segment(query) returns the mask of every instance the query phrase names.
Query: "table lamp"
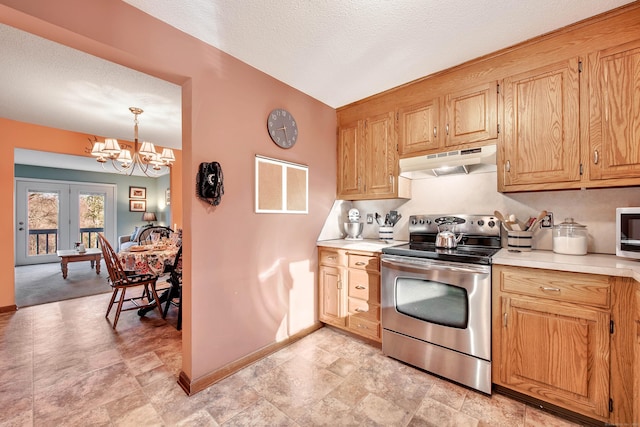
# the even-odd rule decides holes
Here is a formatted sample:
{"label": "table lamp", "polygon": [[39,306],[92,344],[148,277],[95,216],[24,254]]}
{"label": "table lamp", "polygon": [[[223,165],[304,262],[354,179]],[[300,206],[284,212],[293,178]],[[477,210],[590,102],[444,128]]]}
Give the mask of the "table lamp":
{"label": "table lamp", "polygon": [[143,221],[147,221],[148,223],[148,225],[153,225],[153,222],[158,220],[157,219],[156,216],[154,212],[144,212],[142,218]]}

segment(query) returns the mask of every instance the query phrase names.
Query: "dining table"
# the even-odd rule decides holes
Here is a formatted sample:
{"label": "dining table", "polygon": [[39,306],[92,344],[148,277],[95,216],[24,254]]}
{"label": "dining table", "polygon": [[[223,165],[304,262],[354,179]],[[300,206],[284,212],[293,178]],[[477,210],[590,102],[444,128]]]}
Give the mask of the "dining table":
{"label": "dining table", "polygon": [[165,245],[161,246],[153,245],[145,245],[143,246],[134,246],[119,252],[118,257],[124,269],[128,271],[135,271],[136,274],[152,274],[158,276],[165,272],[165,267],[173,266],[179,247],[171,245]]}

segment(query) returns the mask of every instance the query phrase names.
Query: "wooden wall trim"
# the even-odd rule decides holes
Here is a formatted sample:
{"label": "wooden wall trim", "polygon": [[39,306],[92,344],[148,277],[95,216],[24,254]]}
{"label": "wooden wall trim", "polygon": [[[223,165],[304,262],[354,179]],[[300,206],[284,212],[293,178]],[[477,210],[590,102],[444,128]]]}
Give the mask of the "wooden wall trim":
{"label": "wooden wall trim", "polygon": [[14,303],[14,305],[4,306],[0,307],[0,313],[4,313],[17,311],[17,307]]}
{"label": "wooden wall trim", "polygon": [[177,382],[187,395],[191,396],[203,390],[229,376],[277,351],[282,349],[288,346],[321,328],[323,324],[319,322],[293,335],[282,341],[275,342],[260,349],[201,377],[193,380],[189,378],[187,374],[181,371]]}

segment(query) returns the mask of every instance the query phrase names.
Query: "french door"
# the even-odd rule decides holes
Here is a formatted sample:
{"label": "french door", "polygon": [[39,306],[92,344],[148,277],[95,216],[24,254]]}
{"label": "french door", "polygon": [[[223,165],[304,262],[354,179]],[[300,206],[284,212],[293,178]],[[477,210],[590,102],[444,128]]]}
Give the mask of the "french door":
{"label": "french door", "polygon": [[112,240],[115,233],[116,212],[115,207],[115,186],[106,184],[81,184],[58,181],[48,181],[24,179],[16,179],[16,219],[15,223],[16,265],[21,265],[54,262],[58,261],[57,250],[74,248],[74,242],[82,242],[87,247],[97,247],[97,232],[104,232],[108,240]]}

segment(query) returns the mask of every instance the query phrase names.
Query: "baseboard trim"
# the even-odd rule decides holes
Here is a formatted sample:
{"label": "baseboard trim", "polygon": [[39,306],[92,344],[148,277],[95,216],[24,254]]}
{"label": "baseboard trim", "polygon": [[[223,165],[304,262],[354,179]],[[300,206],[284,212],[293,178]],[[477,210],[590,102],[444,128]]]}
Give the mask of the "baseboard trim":
{"label": "baseboard trim", "polygon": [[17,311],[17,307],[14,303],[14,305],[0,307],[0,313],[4,313]]}
{"label": "baseboard trim", "polygon": [[187,374],[181,371],[177,382],[187,395],[191,396],[199,392],[246,367],[262,359],[275,352],[292,344],[324,326],[322,323],[317,323],[293,335],[282,341],[275,342],[226,365],[219,369],[192,381]]}
{"label": "baseboard trim", "polygon": [[510,389],[501,385],[493,384],[493,391],[512,398],[558,416],[567,420],[584,426],[597,427],[604,427],[610,424],[604,422],[566,409]]}

